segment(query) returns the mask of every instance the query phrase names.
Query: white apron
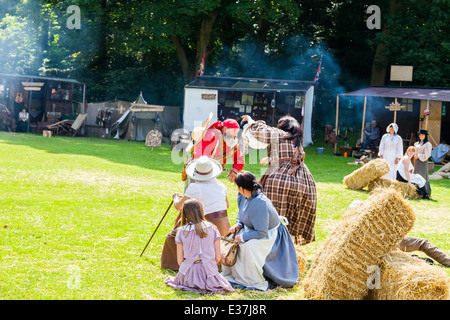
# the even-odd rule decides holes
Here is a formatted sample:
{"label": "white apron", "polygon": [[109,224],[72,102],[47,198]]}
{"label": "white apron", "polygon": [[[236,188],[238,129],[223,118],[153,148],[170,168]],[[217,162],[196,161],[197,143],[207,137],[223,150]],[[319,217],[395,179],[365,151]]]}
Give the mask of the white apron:
{"label": "white apron", "polygon": [[[269,284],[263,275],[263,268],[267,257],[271,251],[277,237],[279,225],[274,228],[269,230],[267,236],[261,239],[254,239],[241,243],[236,263],[232,267],[222,266],[222,275],[231,283],[241,285],[249,289],[256,289],[264,291],[268,289]],[[250,230],[245,224],[238,234],[241,234]],[[284,217],[280,217],[280,222],[285,224],[288,222],[283,220]]]}

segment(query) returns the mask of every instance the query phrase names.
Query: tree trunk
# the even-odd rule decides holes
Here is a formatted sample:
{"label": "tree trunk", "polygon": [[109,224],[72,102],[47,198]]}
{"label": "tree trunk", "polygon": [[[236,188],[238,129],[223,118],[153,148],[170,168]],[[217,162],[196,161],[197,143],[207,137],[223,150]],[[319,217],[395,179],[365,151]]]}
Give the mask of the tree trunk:
{"label": "tree trunk", "polygon": [[199,67],[204,53],[205,53],[205,58],[208,53],[207,48],[209,44],[212,29],[217,17],[216,13],[212,12],[206,16],[202,20],[201,25],[198,36],[197,45],[196,57],[195,64],[195,68],[192,75],[194,78]]}
{"label": "tree trunk", "polygon": [[[377,47],[372,67],[372,69],[370,85],[374,86],[376,85],[381,86],[385,84],[386,77],[387,71],[389,64],[388,58],[386,54],[386,47],[384,43],[380,43]],[[400,6],[399,0],[391,0],[390,3],[389,10],[388,14],[390,15],[395,14],[397,10]],[[389,33],[389,29],[384,26],[383,31],[384,35]]]}
{"label": "tree trunk", "polygon": [[200,28],[198,34],[197,46],[195,56],[195,60],[193,64],[190,64],[186,51],[180,39],[177,35],[171,35],[170,38],[173,44],[175,45],[179,62],[181,66],[183,75],[186,82],[188,82],[195,78],[197,72],[203,56],[204,51],[206,56],[208,55],[207,48],[210,42],[211,32],[216,19],[217,15],[216,13],[211,13],[202,18]]}
{"label": "tree trunk", "polygon": [[180,63],[184,78],[186,82],[189,82],[190,78],[190,73],[191,75],[188,59],[186,53],[182,44],[181,41],[177,35],[170,35],[170,39],[174,44],[176,48],[178,58],[179,62]]}
{"label": "tree trunk", "polygon": [[388,61],[386,56],[385,51],[386,48],[384,44],[380,43],[377,47],[372,67],[371,79],[370,84],[372,86],[381,86],[385,84],[386,74],[387,73]]}

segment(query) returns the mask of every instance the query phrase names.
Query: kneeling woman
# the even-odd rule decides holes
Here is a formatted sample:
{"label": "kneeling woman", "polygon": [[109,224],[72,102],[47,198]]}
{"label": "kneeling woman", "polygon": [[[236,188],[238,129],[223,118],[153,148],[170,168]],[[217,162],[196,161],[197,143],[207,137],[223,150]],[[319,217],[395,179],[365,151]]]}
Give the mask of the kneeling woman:
{"label": "kneeling woman", "polygon": [[397,168],[397,180],[407,183],[416,185],[418,193],[425,199],[429,199],[429,195],[426,189],[426,181],[421,175],[412,173],[414,170],[414,164],[415,160],[414,156],[416,151],[414,147],[410,146],[407,150],[405,154],[402,159],[401,159]]}
{"label": "kneeling woman", "polygon": [[237,201],[239,210],[235,226],[230,228],[230,233],[236,233],[235,240],[240,243],[240,248],[235,266],[230,267],[222,266],[224,276],[233,286],[249,289],[265,290],[269,289],[269,284],[273,286],[291,287],[297,283],[299,277],[298,264],[294,243],[286,227],[287,219],[279,215],[269,199],[264,195],[254,175],[247,171],[242,171],[236,177],[235,181],[239,192]]}

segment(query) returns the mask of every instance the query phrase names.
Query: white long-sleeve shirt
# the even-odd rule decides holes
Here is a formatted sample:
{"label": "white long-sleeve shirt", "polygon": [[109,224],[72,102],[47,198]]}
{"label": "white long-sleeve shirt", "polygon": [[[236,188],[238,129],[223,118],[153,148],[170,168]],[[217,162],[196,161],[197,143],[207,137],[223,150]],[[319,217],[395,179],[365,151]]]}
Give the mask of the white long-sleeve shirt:
{"label": "white long-sleeve shirt", "polygon": [[26,112],[20,112],[19,115],[19,119],[22,121],[27,121],[29,117],[29,114]]}
{"label": "white long-sleeve shirt", "polygon": [[419,143],[421,142],[417,142],[413,145],[416,149],[416,153],[418,156],[420,161],[425,162],[430,158],[432,149],[432,144],[428,141],[424,144]]}

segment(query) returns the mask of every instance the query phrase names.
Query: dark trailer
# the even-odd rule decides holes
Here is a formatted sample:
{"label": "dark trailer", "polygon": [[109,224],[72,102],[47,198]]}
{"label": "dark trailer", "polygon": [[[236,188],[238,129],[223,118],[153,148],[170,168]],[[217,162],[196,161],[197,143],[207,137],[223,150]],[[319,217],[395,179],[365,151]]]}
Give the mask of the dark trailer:
{"label": "dark trailer", "polygon": [[5,121],[5,113],[17,123],[20,111],[25,108],[29,114],[29,131],[38,133],[47,126],[45,125],[67,119],[71,120],[75,119],[79,107],[81,108],[80,112],[84,114],[85,96],[85,91],[86,87],[84,83],[71,79],[26,75],[6,74],[0,73],[0,112],[3,112],[3,121],[0,125],[0,130],[6,130]]}

